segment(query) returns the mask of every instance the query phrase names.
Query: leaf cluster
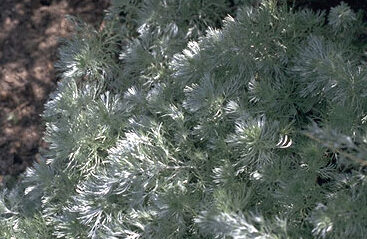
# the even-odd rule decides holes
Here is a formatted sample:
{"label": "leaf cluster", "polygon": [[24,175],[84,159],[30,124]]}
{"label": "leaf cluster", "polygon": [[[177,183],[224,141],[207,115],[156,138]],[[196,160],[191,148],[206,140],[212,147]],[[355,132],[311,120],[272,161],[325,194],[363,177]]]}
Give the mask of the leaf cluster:
{"label": "leaf cluster", "polygon": [[361,18],[344,2],[327,13],[305,9],[294,9],[284,1],[267,0],[255,1],[206,0],[200,1],[168,0],[115,0],[107,14],[105,27],[98,31],[79,23],[74,37],[61,48],[59,67],[63,79],[47,104],[43,116],[46,123],[45,140],[51,145],[44,157],[25,173],[14,188],[3,190],[0,199],[0,236],[6,238],[198,238],[363,238],[367,235],[366,132],[367,97],[365,59],[359,33],[366,27]]}

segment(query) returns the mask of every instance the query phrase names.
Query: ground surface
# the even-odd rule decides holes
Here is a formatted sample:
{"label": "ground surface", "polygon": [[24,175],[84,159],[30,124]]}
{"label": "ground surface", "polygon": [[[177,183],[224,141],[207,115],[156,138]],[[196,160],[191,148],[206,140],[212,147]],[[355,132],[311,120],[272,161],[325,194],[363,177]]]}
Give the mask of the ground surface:
{"label": "ground surface", "polygon": [[15,175],[20,173],[38,157],[40,148],[48,147],[42,141],[42,135],[43,127],[40,115],[43,111],[43,106],[47,99],[49,94],[55,87],[57,79],[53,65],[57,58],[57,52],[60,37],[69,37],[72,27],[65,18],[66,14],[80,16],[83,20],[96,26],[101,23],[105,10],[108,6],[109,0],[0,0],[0,123],[0,182],[2,175]]}

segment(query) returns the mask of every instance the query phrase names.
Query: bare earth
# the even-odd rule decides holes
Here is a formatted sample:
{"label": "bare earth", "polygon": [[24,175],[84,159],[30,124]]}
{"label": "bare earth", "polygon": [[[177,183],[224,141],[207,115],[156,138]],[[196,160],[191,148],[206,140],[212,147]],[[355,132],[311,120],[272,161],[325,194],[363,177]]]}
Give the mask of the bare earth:
{"label": "bare earth", "polygon": [[39,157],[39,150],[48,146],[42,141],[42,134],[44,126],[40,115],[43,111],[43,105],[47,101],[49,93],[55,89],[57,79],[53,65],[57,58],[57,52],[60,37],[65,37],[69,36],[72,28],[66,19],[65,15],[79,16],[85,21],[97,27],[101,24],[105,9],[109,6],[109,0],[0,0],[0,105],[0,182],[3,175],[17,175]]}

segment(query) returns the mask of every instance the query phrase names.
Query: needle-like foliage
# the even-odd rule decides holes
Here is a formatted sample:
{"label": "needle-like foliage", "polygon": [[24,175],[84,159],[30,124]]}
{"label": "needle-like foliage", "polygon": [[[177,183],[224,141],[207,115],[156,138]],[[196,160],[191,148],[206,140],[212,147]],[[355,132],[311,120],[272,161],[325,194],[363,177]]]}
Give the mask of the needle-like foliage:
{"label": "needle-like foliage", "polygon": [[343,3],[327,12],[315,12],[308,9],[293,9],[286,1],[266,0],[233,1],[227,0],[114,0],[105,20],[104,28],[97,31],[77,21],[76,34],[61,47],[58,65],[62,79],[46,106],[43,116],[46,123],[45,140],[50,144],[40,161],[26,171],[15,185],[2,190],[0,197],[0,238],[123,238],[134,239],[273,238],[365,238],[367,234],[367,127],[367,75],[362,34],[366,27],[360,16]]}

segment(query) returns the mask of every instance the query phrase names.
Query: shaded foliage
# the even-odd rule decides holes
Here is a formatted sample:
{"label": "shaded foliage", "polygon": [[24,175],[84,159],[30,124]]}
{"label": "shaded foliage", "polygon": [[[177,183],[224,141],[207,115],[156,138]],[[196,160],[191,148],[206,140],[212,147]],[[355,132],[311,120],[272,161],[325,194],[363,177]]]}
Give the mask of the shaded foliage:
{"label": "shaded foliage", "polygon": [[238,1],[234,8],[233,1],[217,0],[195,2],[175,0],[122,1],[116,1],[108,14],[108,22],[102,31],[92,31],[85,25],[63,49],[59,63],[64,79],[47,104],[44,116],[47,126],[46,139],[51,145],[45,159],[27,171],[22,182],[10,191],[4,191],[1,198],[2,236],[15,235],[22,238],[29,230],[40,238],[343,238],[362,238],[366,233],[366,114],[367,106],[363,46],[356,44],[360,30],[366,27],[358,16],[345,2],[333,8],[328,15],[308,9],[295,10],[283,1]]}

